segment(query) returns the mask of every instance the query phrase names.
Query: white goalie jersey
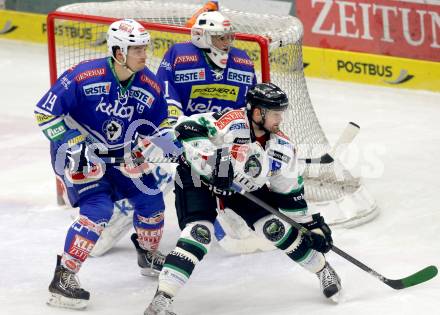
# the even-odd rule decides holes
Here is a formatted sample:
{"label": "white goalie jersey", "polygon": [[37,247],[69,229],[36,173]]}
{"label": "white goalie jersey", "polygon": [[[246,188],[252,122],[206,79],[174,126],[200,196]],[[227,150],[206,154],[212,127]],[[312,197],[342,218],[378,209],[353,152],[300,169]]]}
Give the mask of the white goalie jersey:
{"label": "white goalie jersey", "polygon": [[213,113],[196,114],[189,117],[182,117],[175,126],[176,136],[182,143],[185,151],[184,156],[191,168],[201,176],[207,178],[211,177],[212,169],[208,159],[220,148],[228,148],[234,171],[235,178],[244,178],[252,184],[244,187],[247,191],[255,190],[266,184],[276,195],[280,210],[296,215],[303,215],[307,213],[307,205],[304,199],[303,181],[301,175],[301,166],[298,161],[294,144],[281,132],[269,134],[264,139],[256,138],[251,134],[250,125],[245,109],[229,110]]}

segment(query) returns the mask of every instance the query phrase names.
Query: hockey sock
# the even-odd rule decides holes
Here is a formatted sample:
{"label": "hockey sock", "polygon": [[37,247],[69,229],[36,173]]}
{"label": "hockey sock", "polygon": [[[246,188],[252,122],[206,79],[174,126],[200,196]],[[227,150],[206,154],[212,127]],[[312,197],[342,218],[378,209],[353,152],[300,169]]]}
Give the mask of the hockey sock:
{"label": "hockey sock", "polygon": [[274,246],[285,252],[287,256],[299,264],[306,269],[314,273],[319,271],[325,266],[325,259],[324,255],[311,248],[309,244],[303,241],[303,236],[294,228],[289,224],[278,218],[272,215],[264,217],[257,221],[254,225],[257,234],[264,237],[274,244]]}
{"label": "hockey sock", "polygon": [[212,223],[207,221],[197,221],[187,225],[183,230],[174,250],[170,252],[166,258],[162,271],[159,276],[159,283],[158,290],[166,293],[173,297],[177,294],[178,290],[185,285],[192,273],[195,266],[207,253],[211,244],[214,228]]}
{"label": "hockey sock", "polygon": [[134,225],[135,229],[138,236],[139,245],[142,249],[152,251],[158,250],[161,238],[162,238],[164,223],[164,214],[163,210],[157,212],[152,215],[147,217],[138,214],[136,210],[133,217]]}
{"label": "hockey sock", "polygon": [[78,272],[82,264],[86,259],[93,248],[103,230],[103,226],[92,221],[88,217],[81,215],[73,223],[69,229],[67,234],[64,248],[64,252],[62,256],[61,263],[64,267],[74,272]]}

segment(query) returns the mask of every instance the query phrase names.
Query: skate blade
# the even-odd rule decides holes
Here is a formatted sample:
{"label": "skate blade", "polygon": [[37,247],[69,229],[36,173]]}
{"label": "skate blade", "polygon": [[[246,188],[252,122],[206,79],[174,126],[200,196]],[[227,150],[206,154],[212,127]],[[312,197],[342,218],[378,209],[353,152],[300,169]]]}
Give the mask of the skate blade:
{"label": "skate blade", "polygon": [[63,296],[59,294],[54,293],[50,293],[48,301],[46,303],[47,305],[55,307],[66,308],[72,309],[81,310],[86,308],[88,304],[88,300],[77,299],[69,298]]}
{"label": "skate blade", "polygon": [[140,272],[142,276],[153,277],[158,277],[160,273],[161,272],[150,268],[142,268],[141,267]]}
{"label": "skate blade", "polygon": [[344,297],[343,290],[341,289],[339,289],[339,291],[327,299],[330,301],[335,304],[338,304],[344,301]]}

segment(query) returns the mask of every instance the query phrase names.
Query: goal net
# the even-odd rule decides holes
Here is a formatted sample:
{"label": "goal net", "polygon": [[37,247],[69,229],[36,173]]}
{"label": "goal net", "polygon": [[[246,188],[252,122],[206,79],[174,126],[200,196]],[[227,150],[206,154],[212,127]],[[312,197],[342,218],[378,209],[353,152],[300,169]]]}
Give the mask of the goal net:
{"label": "goal net", "polygon": [[[50,75],[52,83],[68,68],[82,61],[102,57],[107,54],[105,36],[109,24],[118,19],[125,18],[132,18],[142,23],[151,34],[153,49],[148,59],[148,66],[153,72],[157,70],[164,54],[170,46],[175,43],[190,40],[190,30],[183,26],[201,6],[197,5],[148,1],[114,1],[110,2],[81,3],[64,6],[49,14],[47,27],[49,43]],[[222,13],[230,19],[237,33],[234,46],[245,50],[254,63],[258,82],[272,82],[278,85],[288,94],[290,103],[282,130],[297,144],[300,158],[309,158],[318,157],[330,151],[331,147],[320,125],[309,96],[303,70],[302,47],[303,27],[300,21],[292,16],[279,16],[233,11],[222,7]],[[332,164],[307,165],[304,172],[305,194],[312,211],[320,211],[332,225],[354,226],[372,218],[378,209],[374,200],[362,185],[360,178],[353,177],[337,159]]]}

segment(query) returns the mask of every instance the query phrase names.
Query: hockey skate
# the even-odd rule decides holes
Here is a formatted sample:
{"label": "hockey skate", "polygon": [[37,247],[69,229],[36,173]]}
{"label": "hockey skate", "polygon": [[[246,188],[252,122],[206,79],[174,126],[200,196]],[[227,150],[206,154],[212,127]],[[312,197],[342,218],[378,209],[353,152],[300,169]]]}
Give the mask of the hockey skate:
{"label": "hockey skate", "polygon": [[158,276],[158,275],[162,269],[163,265],[165,261],[165,256],[159,251],[152,251],[146,250],[140,247],[138,240],[138,236],[136,233],[132,233],[131,239],[136,249],[138,266],[141,268],[141,274],[144,276]]}
{"label": "hockey skate", "polygon": [[57,255],[57,263],[53,280],[52,281],[49,286],[50,295],[47,304],[52,306],[76,309],[84,309],[87,305],[90,297],[90,293],[81,288],[76,274],[61,265],[61,256]]}
{"label": "hockey skate", "polygon": [[319,278],[322,291],[325,297],[332,300],[333,302],[338,303],[340,294],[342,289],[341,285],[341,281],[339,277],[334,270],[327,261],[323,269],[317,273],[318,278]]}
{"label": "hockey skate", "polygon": [[145,309],[144,315],[176,315],[176,313],[172,312],[171,303],[172,305],[172,298],[163,292],[159,291],[157,291],[152,301],[146,310]]}

